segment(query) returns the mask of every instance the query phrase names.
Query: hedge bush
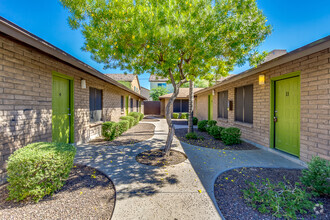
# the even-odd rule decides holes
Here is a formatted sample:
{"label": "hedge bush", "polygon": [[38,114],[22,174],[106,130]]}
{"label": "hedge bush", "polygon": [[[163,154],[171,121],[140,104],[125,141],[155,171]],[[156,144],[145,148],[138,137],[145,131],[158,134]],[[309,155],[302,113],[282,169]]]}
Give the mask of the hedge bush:
{"label": "hedge bush", "polygon": [[181,113],[180,119],[188,119],[188,117],[189,113]]}
{"label": "hedge bush", "polygon": [[144,118],[144,114],[142,113],[138,113],[139,115],[139,121],[140,121]]}
{"label": "hedge bush", "polygon": [[130,112],[128,115],[133,117],[134,118],[133,125],[134,126],[138,124],[140,120],[139,121],[140,116],[138,112]]}
{"label": "hedge bush", "polygon": [[321,194],[330,195],[330,185],[329,181],[330,175],[330,165],[328,160],[322,159],[318,157],[313,157],[311,161],[308,164],[308,169],[302,171],[302,176],[300,179],[303,184],[311,189],[318,194]]}
{"label": "hedge bush", "polygon": [[194,132],[190,132],[188,133],[187,133],[185,137],[188,139],[198,139],[198,135]]}
{"label": "hedge bush", "polygon": [[241,132],[239,128],[231,127],[227,128],[225,128],[221,133],[221,137],[224,144],[229,145],[238,144],[242,141],[240,141]]}
{"label": "hedge bush", "polygon": [[198,118],[197,117],[193,117],[193,125],[197,125],[198,121]]}
{"label": "hedge bush", "polygon": [[226,128],[218,126],[217,126],[213,126],[209,128],[209,134],[215,138],[216,139],[221,139],[221,132]]}
{"label": "hedge bush", "polygon": [[29,198],[37,202],[45,196],[50,195],[61,188],[68,177],[72,167],[76,151],[76,148],[72,145],[68,144],[52,143],[39,142],[28,145],[16,151],[9,157],[7,170],[8,178],[7,177],[9,194],[8,200],[20,201]]}
{"label": "hedge bush", "polygon": [[118,134],[120,135],[129,129],[129,121],[127,120],[122,120],[117,123],[118,125]]}
{"label": "hedge bush", "polygon": [[120,119],[129,121],[129,128],[131,128],[132,127],[135,120],[135,118],[131,116],[121,116]]}
{"label": "hedge bush", "polygon": [[179,113],[173,113],[172,115],[174,119],[178,119],[179,117]]}
{"label": "hedge bush", "polygon": [[115,139],[118,135],[117,128],[118,124],[117,126],[116,122],[108,121],[109,122],[104,122],[102,125],[102,136],[105,137],[106,140],[111,141]]}
{"label": "hedge bush", "polygon": [[198,130],[202,131],[206,131],[207,126],[208,122],[208,120],[201,120],[203,121],[199,121],[197,125],[198,126]]}

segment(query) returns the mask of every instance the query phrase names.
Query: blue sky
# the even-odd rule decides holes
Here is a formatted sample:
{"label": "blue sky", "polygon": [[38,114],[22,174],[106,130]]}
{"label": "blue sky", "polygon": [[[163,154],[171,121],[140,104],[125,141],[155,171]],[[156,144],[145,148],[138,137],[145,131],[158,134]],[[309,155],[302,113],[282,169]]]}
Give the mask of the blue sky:
{"label": "blue sky", "polygon": [[[263,11],[273,28],[273,32],[260,47],[260,50],[270,51],[274,49],[286,49],[290,51],[324,37],[330,35],[330,0],[319,0],[315,1],[305,0],[257,0],[259,6]],[[81,51],[84,40],[80,32],[71,30],[67,22],[68,13],[61,5],[59,1],[55,0],[0,0],[0,15],[67,52],[103,73],[121,73],[121,70],[110,69],[104,70],[103,65],[97,63],[91,59],[89,53]],[[148,74],[144,74],[138,77],[142,86],[149,88]],[[238,67],[232,72],[235,74],[248,69],[248,65],[238,68]]]}

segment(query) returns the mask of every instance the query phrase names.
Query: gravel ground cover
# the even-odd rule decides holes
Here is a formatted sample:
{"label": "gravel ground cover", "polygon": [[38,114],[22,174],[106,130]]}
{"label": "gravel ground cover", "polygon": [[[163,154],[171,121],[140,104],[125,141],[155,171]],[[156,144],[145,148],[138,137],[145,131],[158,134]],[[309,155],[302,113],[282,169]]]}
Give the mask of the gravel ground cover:
{"label": "gravel ground cover", "polygon": [[175,129],[175,134],[176,136],[179,140],[192,145],[214,149],[225,150],[258,150],[260,149],[250,144],[243,141],[242,142],[241,144],[236,144],[231,146],[227,146],[222,142],[221,141],[216,139],[210,135],[206,132],[201,132],[196,129],[194,129],[194,133],[195,131],[199,137],[200,136],[204,137],[204,140],[197,139],[197,140],[192,139],[188,139],[185,137],[187,133],[188,129],[186,128],[183,128],[179,129]]}
{"label": "gravel ground cover", "polygon": [[134,126],[112,141],[105,141],[103,137],[100,137],[90,141],[89,144],[96,145],[94,146],[100,145],[105,146],[103,145],[120,146],[131,145],[139,142],[144,141],[153,137],[155,128],[155,125],[154,125],[150,123],[139,123],[138,125]]}
{"label": "gravel ground cover", "polygon": [[37,203],[30,201],[15,202],[11,201],[6,201],[8,191],[5,184],[0,186],[0,219],[109,219],[111,218],[115,203],[115,189],[113,183],[102,173],[90,167],[75,165],[71,172],[69,177],[62,189],[61,189],[52,196],[47,196]]}
{"label": "gravel ground cover", "polygon": [[[277,183],[284,180],[288,181],[292,184],[299,182],[299,178],[301,175],[301,170],[293,169],[262,168],[240,168],[236,169],[230,170],[219,175],[214,184],[214,192],[217,203],[221,212],[227,220],[236,219],[244,220],[247,219],[277,219],[269,214],[262,214],[245,203],[241,190],[249,188],[247,182],[245,181],[252,182],[260,181],[267,178],[273,183]],[[313,211],[305,215],[297,215],[298,219],[317,219],[321,220],[330,219],[330,197],[314,197],[312,200],[316,203],[323,203],[324,213],[313,217]]]}
{"label": "gravel ground cover", "polygon": [[136,161],[142,164],[153,166],[163,167],[164,166],[175,165],[184,162],[187,158],[187,156],[183,153],[178,151],[172,150],[170,150],[170,152],[169,156],[165,157],[163,153],[163,150],[157,149],[158,150],[154,150],[146,151],[141,153],[136,156]]}

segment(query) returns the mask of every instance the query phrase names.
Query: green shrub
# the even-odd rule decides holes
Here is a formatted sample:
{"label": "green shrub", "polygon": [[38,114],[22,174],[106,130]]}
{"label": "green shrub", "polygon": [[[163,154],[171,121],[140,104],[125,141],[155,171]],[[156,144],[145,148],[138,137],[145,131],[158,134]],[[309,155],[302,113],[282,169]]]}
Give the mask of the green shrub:
{"label": "green shrub", "polygon": [[310,201],[311,195],[301,188],[297,182],[294,187],[289,184],[287,185],[280,181],[277,185],[271,183],[267,178],[266,181],[254,183],[252,182],[248,183],[250,188],[242,190],[244,198],[249,205],[256,209],[261,213],[271,213],[275,218],[297,219],[296,213],[304,214],[308,211],[313,209],[314,203]]}
{"label": "green shrub", "polygon": [[209,120],[207,124],[209,128],[210,127],[215,126],[217,123],[217,121],[213,120]]}
{"label": "green shrub", "polygon": [[144,118],[144,114],[143,113],[139,113],[139,121],[140,121]]}
{"label": "green shrub", "polygon": [[232,127],[228,127],[230,128],[225,128],[221,133],[221,138],[224,143],[224,144],[229,145],[238,144],[242,142],[240,140],[241,132],[239,128]]}
{"label": "green shrub", "polygon": [[215,138],[216,139],[221,139],[221,132],[226,128],[218,126],[217,126],[213,126],[209,128],[209,134]]}
{"label": "green shrub", "polygon": [[102,125],[102,136],[105,137],[106,140],[110,141],[114,140],[117,136],[118,134],[117,130],[117,126],[116,122],[108,121],[109,122],[104,122]]}
{"label": "green shrub", "polygon": [[172,115],[174,119],[178,119],[179,117],[179,113],[173,113]]}
{"label": "green shrub", "polygon": [[68,177],[72,167],[76,151],[75,147],[69,144],[51,143],[41,142],[30,144],[16,151],[9,157],[7,170],[8,178],[7,177],[9,194],[8,199],[18,201],[30,198],[37,202],[45,196],[48,195],[52,195],[55,191],[60,189],[64,184],[65,181]]}
{"label": "green shrub", "polygon": [[198,121],[198,118],[197,117],[193,117],[193,125],[197,125]]}
{"label": "green shrub", "polygon": [[180,119],[188,119],[188,115],[190,114],[186,113],[181,113]]}
{"label": "green shrub", "polygon": [[138,124],[140,120],[139,121],[140,116],[138,112],[130,112],[128,115],[133,117],[134,118],[133,125],[134,126]]}
{"label": "green shrub", "polygon": [[134,117],[130,116],[121,116],[120,119],[129,121],[129,128],[131,128],[133,126],[135,119]]}
{"label": "green shrub", "polygon": [[129,129],[129,121],[125,120],[122,120],[118,122],[118,134],[120,135]]}
{"label": "green shrub", "polygon": [[302,171],[302,176],[300,179],[303,184],[308,187],[309,187],[318,194],[330,194],[330,186],[329,182],[330,174],[330,168],[329,161],[322,159],[318,157],[313,157],[311,161],[308,164],[308,169]]}
{"label": "green shrub", "polygon": [[198,130],[202,131],[206,131],[208,120],[201,120],[203,121],[199,121],[197,125],[198,126]]}

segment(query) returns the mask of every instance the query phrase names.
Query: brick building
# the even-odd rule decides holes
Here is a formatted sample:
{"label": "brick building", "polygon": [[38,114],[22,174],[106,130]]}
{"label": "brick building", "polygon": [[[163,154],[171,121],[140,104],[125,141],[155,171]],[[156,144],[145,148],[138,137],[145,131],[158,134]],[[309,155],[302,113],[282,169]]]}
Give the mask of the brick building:
{"label": "brick building", "polygon": [[118,121],[120,116],[124,115],[131,111],[143,111],[143,103],[144,97],[121,84],[45,41],[10,22],[0,17],[0,149],[0,183],[4,176],[5,163],[9,155],[17,149],[33,142],[44,141],[54,141],[76,143],[82,143],[100,135],[102,121]]}
{"label": "brick building", "polygon": [[259,66],[228,78],[209,88],[196,92],[197,100],[196,114],[199,119],[216,119],[219,125],[225,127],[239,127],[242,132],[242,138],[266,149],[273,148],[278,149],[280,153],[284,152],[297,157],[302,161],[308,162],[315,154],[330,161],[330,36],[324,38],[264,63]]}

